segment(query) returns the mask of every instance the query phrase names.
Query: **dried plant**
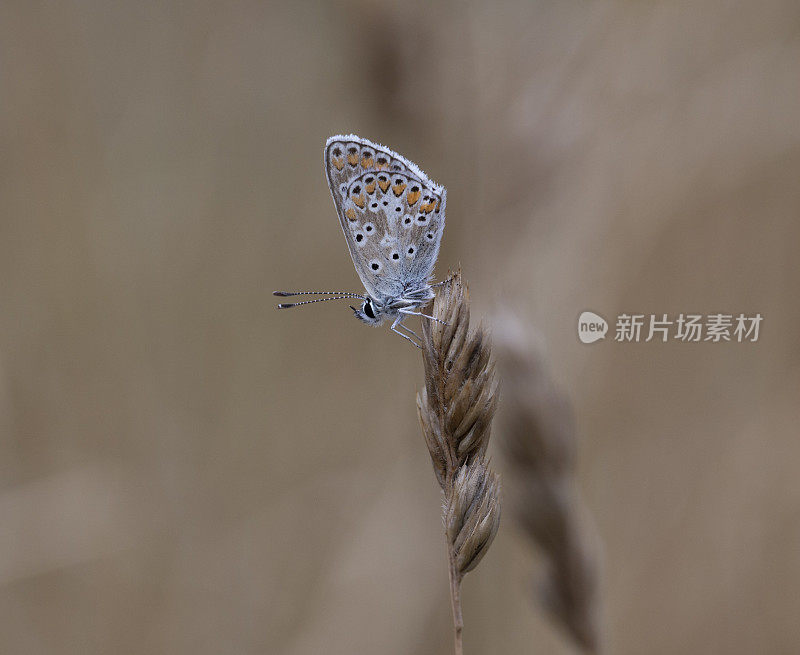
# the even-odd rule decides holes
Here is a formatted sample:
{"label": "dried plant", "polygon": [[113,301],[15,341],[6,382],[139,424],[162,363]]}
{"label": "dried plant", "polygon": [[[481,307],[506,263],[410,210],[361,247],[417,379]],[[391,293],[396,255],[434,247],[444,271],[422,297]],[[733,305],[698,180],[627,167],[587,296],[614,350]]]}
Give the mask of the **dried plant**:
{"label": "dried plant", "polygon": [[417,396],[418,413],[437,479],[444,493],[444,524],[448,550],[450,586],[454,625],[455,653],[461,655],[463,624],[459,589],[464,575],[475,568],[488,549],[498,529],[501,511],[499,478],[488,466],[485,455],[490,435],[491,422],[497,405],[497,388],[489,341],[483,327],[470,331],[469,293],[458,271],[450,276],[435,299],[432,311],[436,321],[422,321],[422,350],[426,385]]}
{"label": "dried plant", "polygon": [[504,406],[501,415],[501,444],[506,455],[508,484],[514,517],[523,530],[539,547],[548,563],[546,575],[536,590],[540,602],[586,652],[598,652],[600,644],[598,585],[599,554],[598,541],[589,523],[577,489],[576,474],[577,447],[574,423],[567,398],[555,389],[540,353],[520,321],[511,315],[503,314],[498,319],[495,329],[498,358],[504,391]]}

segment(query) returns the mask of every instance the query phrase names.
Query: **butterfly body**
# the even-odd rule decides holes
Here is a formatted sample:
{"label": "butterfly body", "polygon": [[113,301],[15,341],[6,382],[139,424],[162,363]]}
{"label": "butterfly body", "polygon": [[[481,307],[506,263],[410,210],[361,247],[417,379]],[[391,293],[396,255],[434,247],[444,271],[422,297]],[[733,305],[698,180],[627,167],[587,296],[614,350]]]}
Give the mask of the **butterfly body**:
{"label": "butterfly body", "polygon": [[[361,309],[352,308],[356,317],[369,325],[378,325],[387,319],[394,319],[392,329],[413,342],[397,328],[412,332],[401,323],[407,315],[419,315],[415,310],[427,304],[434,296],[430,281],[438,254],[445,222],[446,189],[432,180],[414,163],[388,148],[352,134],[333,136],[327,140],[324,153],[325,172],[338,217],[355,269],[365,288],[365,295],[347,294],[364,300]],[[280,295],[294,295],[282,291]]]}
{"label": "butterfly body", "polygon": [[407,293],[397,298],[387,298],[379,299],[366,296],[361,309],[351,308],[358,319],[369,325],[376,326],[380,325],[389,318],[395,318],[416,308],[422,307],[435,297],[431,285],[427,284],[423,287]]}

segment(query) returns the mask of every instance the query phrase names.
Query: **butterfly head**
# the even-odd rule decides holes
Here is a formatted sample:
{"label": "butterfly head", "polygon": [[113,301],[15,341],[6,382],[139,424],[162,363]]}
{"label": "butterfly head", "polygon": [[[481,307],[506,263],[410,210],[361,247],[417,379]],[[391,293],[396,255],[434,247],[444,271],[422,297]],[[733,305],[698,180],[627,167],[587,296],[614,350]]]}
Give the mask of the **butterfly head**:
{"label": "butterfly head", "polygon": [[376,326],[380,325],[385,319],[387,315],[386,311],[372,299],[367,295],[360,309],[350,306],[353,311],[355,316],[360,320],[369,325]]}

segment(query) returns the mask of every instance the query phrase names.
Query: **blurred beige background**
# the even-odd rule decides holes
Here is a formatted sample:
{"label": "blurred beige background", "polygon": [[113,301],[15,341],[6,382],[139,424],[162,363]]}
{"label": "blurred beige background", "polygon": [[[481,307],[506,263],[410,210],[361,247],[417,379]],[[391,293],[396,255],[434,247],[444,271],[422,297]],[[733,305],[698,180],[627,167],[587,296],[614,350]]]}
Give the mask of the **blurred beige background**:
{"label": "blurred beige background", "polygon": [[[463,263],[478,314],[490,321],[497,303],[510,304],[543,336],[555,377],[574,402],[581,436],[579,482],[604,544],[604,617],[607,653],[796,653],[800,647],[800,410],[800,267],[800,6],[795,2],[559,2],[376,3],[364,2],[6,2],[0,5],[0,566],[0,653],[184,653],[450,653],[452,645],[439,494],[417,422],[413,394],[422,381],[420,356],[396,335],[357,324],[343,302],[279,313],[269,292],[279,287],[359,289],[329,197],[321,162],[326,136],[351,131],[391,145],[448,187],[448,218],[438,271]],[[572,653],[575,648],[530,601],[530,579],[539,561],[508,515],[488,556],[463,585],[466,653]],[[586,308],[602,313],[759,312],[765,317],[757,344],[579,344],[574,320]]]}

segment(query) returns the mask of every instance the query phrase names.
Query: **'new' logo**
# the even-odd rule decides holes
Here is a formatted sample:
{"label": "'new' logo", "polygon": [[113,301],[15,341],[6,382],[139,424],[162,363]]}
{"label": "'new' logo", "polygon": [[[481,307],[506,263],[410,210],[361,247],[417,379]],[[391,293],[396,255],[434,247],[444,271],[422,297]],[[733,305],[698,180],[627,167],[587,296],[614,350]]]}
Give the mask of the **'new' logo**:
{"label": "'new' logo", "polygon": [[589,344],[601,339],[604,339],[608,329],[608,324],[604,318],[590,311],[583,311],[579,317],[578,322],[578,336],[582,343]]}

